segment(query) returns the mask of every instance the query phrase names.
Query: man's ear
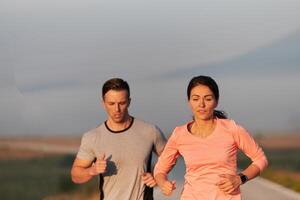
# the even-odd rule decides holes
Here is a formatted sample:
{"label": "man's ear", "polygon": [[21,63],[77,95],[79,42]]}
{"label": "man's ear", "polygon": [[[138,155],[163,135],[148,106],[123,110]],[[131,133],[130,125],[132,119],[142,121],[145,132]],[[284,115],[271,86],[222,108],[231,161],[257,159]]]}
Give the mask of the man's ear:
{"label": "man's ear", "polygon": [[103,108],[105,109],[105,103],[104,99],[101,99],[101,103]]}
{"label": "man's ear", "polygon": [[131,98],[129,96],[128,101],[128,106],[126,107],[129,107],[131,102]]}

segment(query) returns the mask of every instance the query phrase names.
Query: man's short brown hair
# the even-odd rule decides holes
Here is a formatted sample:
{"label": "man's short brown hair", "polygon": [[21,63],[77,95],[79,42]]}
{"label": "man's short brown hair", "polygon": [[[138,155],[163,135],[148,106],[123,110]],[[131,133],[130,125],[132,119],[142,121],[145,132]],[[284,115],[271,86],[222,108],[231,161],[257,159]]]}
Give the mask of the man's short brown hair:
{"label": "man's short brown hair", "polygon": [[105,94],[110,90],[118,90],[116,91],[122,90],[126,90],[128,95],[128,98],[130,98],[130,90],[129,86],[127,82],[120,78],[113,78],[108,80],[103,84],[102,91],[102,98],[104,99]]}

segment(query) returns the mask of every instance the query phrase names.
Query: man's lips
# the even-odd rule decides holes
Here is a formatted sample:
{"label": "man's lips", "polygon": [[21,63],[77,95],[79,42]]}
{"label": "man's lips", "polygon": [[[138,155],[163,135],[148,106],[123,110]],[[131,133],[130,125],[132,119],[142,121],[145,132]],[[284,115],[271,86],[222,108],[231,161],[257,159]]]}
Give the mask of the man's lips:
{"label": "man's lips", "polygon": [[114,114],[115,119],[116,118],[120,118],[121,116],[121,114]]}

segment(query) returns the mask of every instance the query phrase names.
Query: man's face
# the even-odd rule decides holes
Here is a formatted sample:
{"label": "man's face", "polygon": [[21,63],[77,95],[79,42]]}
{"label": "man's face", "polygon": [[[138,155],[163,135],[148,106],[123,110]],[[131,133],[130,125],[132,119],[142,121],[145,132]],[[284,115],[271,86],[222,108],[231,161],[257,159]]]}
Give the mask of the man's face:
{"label": "man's face", "polygon": [[109,90],[104,96],[103,101],[103,105],[105,110],[106,110],[108,117],[109,120],[111,120],[116,123],[121,123],[125,121],[129,115],[128,113],[128,109],[130,102],[130,98],[128,98],[128,94],[126,90]]}

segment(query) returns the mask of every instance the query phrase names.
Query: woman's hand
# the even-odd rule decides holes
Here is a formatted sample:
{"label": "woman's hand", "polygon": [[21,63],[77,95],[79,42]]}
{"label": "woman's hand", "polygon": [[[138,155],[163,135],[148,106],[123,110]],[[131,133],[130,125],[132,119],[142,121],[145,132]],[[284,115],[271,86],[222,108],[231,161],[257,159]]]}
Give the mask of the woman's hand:
{"label": "woman's hand", "polygon": [[163,181],[159,183],[158,182],[158,186],[159,186],[161,190],[164,195],[169,196],[172,194],[173,190],[177,189],[176,188],[176,182],[175,180],[171,181],[165,180]]}
{"label": "woman's hand", "polygon": [[175,180],[171,181],[169,181],[166,174],[165,174],[160,173],[155,176],[155,178],[156,182],[159,187],[164,195],[169,196],[172,194],[173,190],[177,189],[176,188],[176,182]]}
{"label": "woman's hand", "polygon": [[219,174],[220,180],[217,184],[217,185],[221,191],[222,191],[226,194],[232,194],[242,183],[240,177],[237,175],[221,174],[220,176]]}

